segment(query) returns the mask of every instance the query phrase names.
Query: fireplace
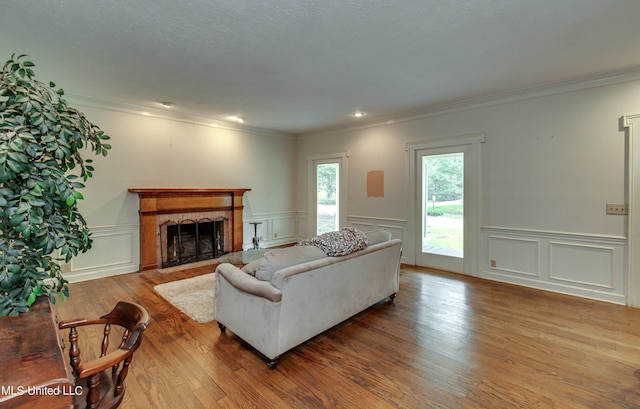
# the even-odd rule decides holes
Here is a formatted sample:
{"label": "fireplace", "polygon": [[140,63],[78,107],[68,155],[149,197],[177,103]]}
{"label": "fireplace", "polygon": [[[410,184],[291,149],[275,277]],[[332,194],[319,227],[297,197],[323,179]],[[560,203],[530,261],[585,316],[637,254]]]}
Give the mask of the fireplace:
{"label": "fireplace", "polygon": [[204,260],[216,258],[225,253],[242,250],[243,238],[243,223],[242,218],[244,193],[251,189],[183,189],[129,189],[129,191],[138,194],[140,201],[140,270],[162,268]]}
{"label": "fireplace", "polygon": [[168,221],[160,225],[160,239],[162,268],[217,258],[227,253],[225,238],[225,224],[229,221],[226,217],[218,220],[204,218],[197,220],[188,219],[178,222]]}

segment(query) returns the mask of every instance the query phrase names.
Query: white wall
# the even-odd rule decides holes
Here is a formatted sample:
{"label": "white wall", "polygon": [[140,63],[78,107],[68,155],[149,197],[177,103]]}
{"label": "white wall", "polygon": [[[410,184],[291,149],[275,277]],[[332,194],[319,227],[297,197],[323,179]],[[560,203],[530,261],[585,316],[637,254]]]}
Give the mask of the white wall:
{"label": "white wall", "polygon": [[245,246],[250,247],[253,230],[250,221],[264,221],[260,228],[264,246],[279,244],[279,240],[270,240],[274,235],[281,241],[294,240],[295,206],[294,186],[295,176],[295,139],[291,136],[219,126],[212,126],[196,121],[170,119],[140,114],[70,99],[70,104],[82,112],[112,138],[112,149],[107,157],[94,157],[95,172],[82,191],[85,197],[79,206],[93,233],[94,243],[90,251],[75,258],[65,270],[70,270],[65,275],[70,281],[74,281],[137,271],[139,266],[138,195],[128,192],[128,188],[146,188],[153,187],[252,188],[244,197]]}
{"label": "white wall", "polygon": [[[247,187],[253,189],[245,195],[245,246],[250,248],[253,231],[249,221],[262,221],[258,231],[264,247],[293,242],[306,235],[308,155],[348,151],[348,224],[364,230],[384,226],[404,242],[403,262],[415,262],[414,226],[417,218],[409,212],[410,185],[407,143],[472,134],[483,133],[481,235],[475,238],[482,246],[477,276],[625,304],[627,295],[627,217],[605,215],[606,202],[628,202],[625,186],[625,134],[619,126],[621,116],[640,113],[640,81],[633,77],[622,83],[572,84],[427,112],[415,117],[294,137],[240,128],[211,126],[200,121],[141,115],[132,111],[69,99],[71,103],[112,137],[113,148],[108,157],[95,159],[95,177],[89,180],[80,206],[93,232],[95,247],[66,266],[66,277],[73,281],[137,271],[139,262],[137,196],[126,191],[132,187]],[[385,197],[366,198],[366,174],[372,170],[385,170]],[[490,267],[490,260],[496,260],[496,267]]]}
{"label": "white wall", "polygon": [[[471,134],[485,133],[485,141],[482,145],[482,182],[481,237],[474,238],[482,243],[481,269],[473,275],[615,302],[624,303],[626,295],[626,216],[605,215],[606,202],[623,203],[627,200],[625,189],[625,134],[618,125],[621,116],[640,112],[640,81],[629,77],[627,81],[597,86],[575,83],[542,90],[425,113],[421,116],[354,128],[300,136],[297,157],[297,206],[302,219],[306,218],[307,200],[306,155],[340,151],[349,151],[348,224],[363,228],[385,226],[404,241],[404,262],[415,262],[415,242],[412,228],[420,222],[409,211],[409,169],[405,143]],[[367,171],[377,169],[385,170],[385,198],[368,198],[365,191]],[[497,258],[496,268],[490,268],[489,260]]]}

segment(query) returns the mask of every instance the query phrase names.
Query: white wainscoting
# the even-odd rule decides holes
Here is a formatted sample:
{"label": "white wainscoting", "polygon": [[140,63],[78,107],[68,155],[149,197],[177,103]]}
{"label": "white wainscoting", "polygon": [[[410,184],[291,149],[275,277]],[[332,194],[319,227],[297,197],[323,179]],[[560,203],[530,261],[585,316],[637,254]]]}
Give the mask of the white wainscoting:
{"label": "white wainscoting", "polygon": [[[348,225],[362,231],[368,231],[383,228],[390,231],[392,238],[396,238],[402,240],[404,244],[406,242],[405,237],[406,234],[407,220],[370,217],[353,215],[348,215],[347,220]],[[406,263],[406,251],[403,251],[403,255],[401,261],[402,263]]]}
{"label": "white wainscoting", "polygon": [[626,304],[627,290],[627,238],[617,237],[510,229],[491,227],[482,227],[483,255],[481,277],[494,280],[578,296],[621,304]]}
{"label": "white wainscoting", "polygon": [[300,239],[308,238],[310,236],[307,234],[308,226],[308,217],[307,212],[299,212],[298,211],[296,221],[297,219],[297,237]]}
{"label": "white wainscoting", "polygon": [[257,234],[260,239],[259,244],[260,248],[267,248],[298,242],[296,215],[295,211],[289,213],[279,213],[255,215],[252,217],[243,219],[244,228],[243,233],[243,249],[249,249],[253,247],[254,227],[250,222],[261,222],[257,226]]}
{"label": "white wainscoting", "polygon": [[65,278],[71,282],[75,282],[133,272],[138,271],[139,261],[139,225],[134,225],[89,227],[92,233],[93,246],[88,252],[73,258],[71,262],[63,267]]}

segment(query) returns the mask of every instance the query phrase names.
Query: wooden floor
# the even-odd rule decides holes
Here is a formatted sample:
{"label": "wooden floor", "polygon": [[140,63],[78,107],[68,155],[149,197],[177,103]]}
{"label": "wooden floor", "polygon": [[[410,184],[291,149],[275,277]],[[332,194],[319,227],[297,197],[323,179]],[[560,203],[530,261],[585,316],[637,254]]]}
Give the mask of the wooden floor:
{"label": "wooden floor", "polygon": [[130,370],[123,408],[449,408],[640,408],[640,402],[640,337],[640,310],[456,275],[403,266],[399,293],[394,302],[382,302],[285,354],[274,371],[269,370],[258,353],[231,333],[221,334],[215,322],[200,324],[186,317],[153,291],[153,285],[210,272],[212,267],[172,272],[151,271],[71,284],[71,297],[66,304],[57,304],[60,318],[103,314],[121,299],[139,302],[149,310],[152,320]]}

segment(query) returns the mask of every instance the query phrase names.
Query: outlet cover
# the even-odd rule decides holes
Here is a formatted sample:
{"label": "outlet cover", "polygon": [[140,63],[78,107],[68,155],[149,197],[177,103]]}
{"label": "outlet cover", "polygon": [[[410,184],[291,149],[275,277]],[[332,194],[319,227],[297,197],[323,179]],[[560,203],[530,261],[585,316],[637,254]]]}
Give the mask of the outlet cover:
{"label": "outlet cover", "polygon": [[623,203],[607,203],[606,213],[610,215],[627,215],[628,213],[627,209],[627,205]]}

